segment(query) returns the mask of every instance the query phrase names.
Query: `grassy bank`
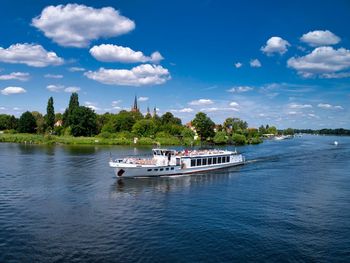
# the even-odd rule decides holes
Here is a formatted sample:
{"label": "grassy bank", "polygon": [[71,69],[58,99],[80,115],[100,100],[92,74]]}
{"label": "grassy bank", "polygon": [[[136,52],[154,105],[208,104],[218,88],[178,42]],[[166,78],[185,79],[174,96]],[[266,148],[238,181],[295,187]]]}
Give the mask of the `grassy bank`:
{"label": "grassy bank", "polygon": [[140,138],[136,144],[134,144],[133,139],[121,137],[122,138],[112,138],[90,137],[81,137],[65,136],[45,135],[35,134],[18,133],[14,134],[0,134],[0,142],[18,143],[35,144],[56,144],[79,145],[154,145],[158,143],[162,145],[190,145],[191,142],[185,140],[183,141],[175,137],[155,138],[156,139],[148,138]]}

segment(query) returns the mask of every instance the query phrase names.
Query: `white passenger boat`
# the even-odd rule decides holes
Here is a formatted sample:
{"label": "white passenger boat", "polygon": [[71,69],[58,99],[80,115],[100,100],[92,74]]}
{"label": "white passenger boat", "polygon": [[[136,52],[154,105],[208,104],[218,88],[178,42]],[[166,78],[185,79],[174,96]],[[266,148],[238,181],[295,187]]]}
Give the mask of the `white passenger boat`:
{"label": "white passenger boat", "polygon": [[169,149],[153,149],[153,158],[146,159],[144,158],[137,158],[133,157],[113,160],[110,159],[109,166],[113,168],[117,177],[144,177],[167,176],[188,174],[208,171],[240,165],[244,164],[245,160],[244,156],[235,151],[219,150],[194,150],[190,151],[186,150],[179,152]]}

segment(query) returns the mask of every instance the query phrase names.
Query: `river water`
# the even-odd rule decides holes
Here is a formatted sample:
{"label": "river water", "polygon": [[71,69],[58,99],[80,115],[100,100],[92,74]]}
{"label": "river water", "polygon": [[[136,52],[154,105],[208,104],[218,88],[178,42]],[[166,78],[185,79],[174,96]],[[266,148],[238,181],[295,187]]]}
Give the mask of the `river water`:
{"label": "river water", "polygon": [[[115,157],[130,155],[143,155],[150,152],[150,148],[83,146],[42,146],[0,143],[0,262],[248,262],[350,262],[350,137],[305,136],[295,139],[280,141],[268,141],[256,146],[238,147],[249,161],[248,165],[204,174],[167,178],[117,180],[108,165],[110,152]],[[337,147],[332,143],[336,140],[340,143]]]}

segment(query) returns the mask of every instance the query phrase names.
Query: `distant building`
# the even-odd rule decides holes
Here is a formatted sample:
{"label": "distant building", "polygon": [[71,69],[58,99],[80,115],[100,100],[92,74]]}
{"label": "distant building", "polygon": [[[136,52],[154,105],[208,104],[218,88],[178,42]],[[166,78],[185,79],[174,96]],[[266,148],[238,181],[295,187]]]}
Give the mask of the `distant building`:
{"label": "distant building", "polygon": [[61,120],[57,120],[54,125],[54,127],[61,127],[63,125],[63,121]]}
{"label": "distant building", "polygon": [[199,137],[197,133],[196,129],[192,124],[192,122],[188,122],[185,126],[193,131],[195,135],[194,136],[194,140],[197,140]]}

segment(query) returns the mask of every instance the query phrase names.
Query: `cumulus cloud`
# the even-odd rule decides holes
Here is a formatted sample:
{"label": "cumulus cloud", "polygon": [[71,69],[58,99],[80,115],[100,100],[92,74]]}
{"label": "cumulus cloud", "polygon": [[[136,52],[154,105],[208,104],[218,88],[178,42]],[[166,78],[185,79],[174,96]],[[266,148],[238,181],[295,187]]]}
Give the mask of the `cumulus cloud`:
{"label": "cumulus cloud", "polygon": [[113,100],[111,104],[114,108],[115,107],[122,101],[120,100],[115,100],[114,101]]}
{"label": "cumulus cloud", "polygon": [[63,75],[55,74],[45,74],[44,77],[47,78],[59,79],[63,78]]}
{"label": "cumulus cloud", "polygon": [[190,113],[194,111],[192,108],[181,108],[183,109],[174,110],[176,109],[170,111],[173,111],[171,112],[180,113]]}
{"label": "cumulus cloud", "polygon": [[80,48],[88,46],[92,40],[118,36],[132,31],[135,27],[135,23],[128,18],[121,15],[118,10],[116,10],[112,7],[105,7],[100,9],[76,4],[68,4],[66,5],[48,6],[43,9],[40,15],[32,19],[32,25],[40,30],[49,38],[60,45]]}
{"label": "cumulus cloud", "polygon": [[242,63],[238,62],[234,64],[235,68],[240,68],[244,65]]}
{"label": "cumulus cloud", "polygon": [[302,104],[292,103],[287,106],[291,109],[299,109],[312,108],[312,105],[308,104]]}
{"label": "cumulus cloud", "polygon": [[0,80],[12,80],[27,81],[29,79],[30,75],[29,73],[19,72],[12,72],[12,73],[5,75],[0,75]]}
{"label": "cumulus cloud", "polygon": [[238,87],[233,87],[228,90],[228,92],[236,93],[240,93],[247,92],[253,90],[253,87],[247,86],[236,86]]}
{"label": "cumulus cloud", "polygon": [[8,95],[17,94],[26,93],[26,90],[24,88],[20,87],[7,87],[3,89],[2,88],[1,93],[4,95]]}
{"label": "cumulus cloud", "polygon": [[226,111],[234,111],[238,112],[239,110],[237,108],[233,108],[232,106],[232,108],[216,107],[210,107],[208,108],[204,108],[200,109],[200,111],[205,112],[211,112]]}
{"label": "cumulus cloud", "polygon": [[70,87],[66,87],[64,90],[64,92],[71,93],[78,92],[82,89],[80,87],[76,87],[72,86]]}
{"label": "cumulus cloud", "polygon": [[205,105],[209,105],[215,103],[210,99],[197,99],[199,100],[194,100],[188,103],[190,105],[194,106]]}
{"label": "cumulus cloud", "polygon": [[319,108],[331,110],[332,109],[341,110],[345,109],[342,106],[338,105],[333,105],[326,103],[319,103],[318,106]]}
{"label": "cumulus cloud", "polygon": [[93,102],[86,101],[84,104],[85,104],[85,106],[95,111],[99,111],[101,110],[98,106],[97,108],[97,103]]}
{"label": "cumulus cloud", "polygon": [[142,102],[147,101],[150,99],[147,97],[142,97],[142,96],[138,98],[138,101]]}
{"label": "cumulus cloud", "polygon": [[272,55],[274,53],[278,53],[281,55],[282,55],[286,52],[287,52],[289,46],[290,46],[289,42],[280,37],[272,37],[267,41],[265,46],[261,47],[261,51],[266,54],[268,55]]}
{"label": "cumulus cloud", "polygon": [[89,78],[102,83],[110,85],[133,86],[157,85],[164,83],[171,78],[169,71],[161,66],[157,65],[144,64],[135,67],[129,70],[127,69],[107,69],[101,68],[97,71],[89,71],[83,74]]}
{"label": "cumulus cloud", "polygon": [[334,45],[340,42],[341,39],[330,31],[328,30],[323,30],[325,31],[319,30],[315,30],[317,31],[311,31],[303,35],[300,39],[303,43],[304,42],[313,47],[329,45]]}
{"label": "cumulus cloud", "polygon": [[253,67],[261,67],[262,66],[260,61],[257,59],[252,59],[250,62],[250,66]]}
{"label": "cumulus cloud", "polygon": [[68,70],[72,72],[80,72],[85,71],[85,68],[79,67],[70,67]]}
{"label": "cumulus cloud", "polygon": [[162,55],[157,51],[151,54],[151,56],[146,56],[140,51],[135,51],[128,47],[119,46],[110,44],[100,44],[102,45],[92,47],[89,52],[96,59],[100,61],[107,62],[112,62],[135,63],[143,63],[147,62],[156,63],[163,59]]}
{"label": "cumulus cloud", "polygon": [[49,85],[46,87],[49,91],[54,92],[59,92],[63,90],[64,88],[64,86],[60,85],[56,85],[50,84],[52,85]]}
{"label": "cumulus cloud", "polygon": [[24,43],[25,44],[15,44],[5,49],[5,48],[0,47],[0,62],[25,64],[29,66],[38,67],[45,67],[51,65],[59,65],[63,64],[64,60],[57,56],[55,52],[48,52],[40,45]]}
{"label": "cumulus cloud", "polygon": [[233,103],[232,101],[229,105],[233,107],[237,107],[240,105],[238,103],[233,101]]}
{"label": "cumulus cloud", "polygon": [[314,49],[311,53],[301,57],[294,57],[290,58],[287,62],[288,67],[295,69],[301,76],[306,77],[313,77],[317,75],[321,77],[327,78],[336,77],[347,77],[349,73],[341,73],[345,75],[338,75],[334,73],[344,70],[350,69],[350,51],[346,49],[342,48],[337,49],[333,49],[333,47],[319,47]]}

